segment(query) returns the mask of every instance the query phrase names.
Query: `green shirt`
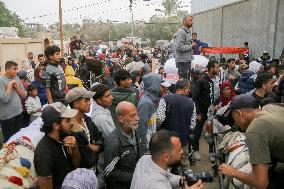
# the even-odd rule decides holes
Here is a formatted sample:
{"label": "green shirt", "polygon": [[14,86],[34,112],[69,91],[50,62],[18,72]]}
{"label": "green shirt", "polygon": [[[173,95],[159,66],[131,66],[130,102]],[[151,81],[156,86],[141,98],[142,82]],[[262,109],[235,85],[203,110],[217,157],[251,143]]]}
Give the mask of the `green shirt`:
{"label": "green shirt", "polygon": [[251,123],[245,133],[250,156],[250,160],[252,164],[270,164],[274,160],[284,162],[284,118],[283,120],[284,112],[284,105],[278,104],[269,104],[264,106],[261,112],[257,113],[256,117]]}

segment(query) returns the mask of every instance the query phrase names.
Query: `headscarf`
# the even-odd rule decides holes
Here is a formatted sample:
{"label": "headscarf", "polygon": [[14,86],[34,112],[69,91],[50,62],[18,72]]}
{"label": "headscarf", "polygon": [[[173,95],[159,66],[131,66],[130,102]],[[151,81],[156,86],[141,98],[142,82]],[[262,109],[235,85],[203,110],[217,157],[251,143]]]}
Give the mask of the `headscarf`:
{"label": "headscarf", "polygon": [[39,72],[44,69],[41,67],[36,67],[34,72],[34,76],[35,80],[42,82],[43,79],[39,76]]}
{"label": "headscarf", "polygon": [[[232,86],[232,85],[230,81],[224,81],[224,82],[220,84],[220,98],[221,106],[223,107],[227,105],[232,99],[235,95],[236,97],[236,95]],[[223,91],[226,86],[227,86],[231,89],[231,93],[229,97],[227,98],[224,97],[223,92]]]}

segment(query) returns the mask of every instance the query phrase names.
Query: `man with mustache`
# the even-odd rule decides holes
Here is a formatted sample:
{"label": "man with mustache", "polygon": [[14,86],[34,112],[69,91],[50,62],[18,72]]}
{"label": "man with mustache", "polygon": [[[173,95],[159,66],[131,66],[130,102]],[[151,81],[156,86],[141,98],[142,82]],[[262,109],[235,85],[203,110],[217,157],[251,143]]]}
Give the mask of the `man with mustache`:
{"label": "man with mustache", "polygon": [[129,189],[131,182],[133,173],[140,156],[140,150],[138,146],[139,142],[135,131],[138,127],[138,120],[139,120],[137,112],[135,105],[130,102],[123,101],[118,104],[116,108],[116,112],[118,119],[119,127],[117,128],[107,137],[105,142],[104,161],[105,168],[103,174],[105,175],[106,185],[108,189],[116,188],[123,189]]}

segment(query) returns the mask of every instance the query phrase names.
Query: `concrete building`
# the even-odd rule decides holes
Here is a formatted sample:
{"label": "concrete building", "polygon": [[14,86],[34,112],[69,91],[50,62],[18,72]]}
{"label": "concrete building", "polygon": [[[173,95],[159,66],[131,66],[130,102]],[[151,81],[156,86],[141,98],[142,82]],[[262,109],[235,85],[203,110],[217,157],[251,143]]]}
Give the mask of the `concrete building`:
{"label": "concrete building", "polygon": [[193,31],[198,33],[198,38],[208,43],[212,46],[242,46],[245,41],[249,42],[249,47],[256,57],[260,56],[261,53],[266,50],[274,58],[279,58],[284,47],[284,0],[192,0],[192,5],[191,10],[194,17]]}
{"label": "concrete building", "polygon": [[18,28],[14,27],[0,27],[0,38],[17,38],[18,36]]}

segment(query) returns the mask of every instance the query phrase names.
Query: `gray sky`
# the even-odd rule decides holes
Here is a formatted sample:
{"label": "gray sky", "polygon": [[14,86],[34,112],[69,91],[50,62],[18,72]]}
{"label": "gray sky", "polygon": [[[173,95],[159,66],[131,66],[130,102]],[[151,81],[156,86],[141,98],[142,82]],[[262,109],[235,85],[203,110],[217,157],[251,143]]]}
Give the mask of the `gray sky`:
{"label": "gray sky", "polygon": [[[63,15],[63,23],[81,23],[84,18],[87,18],[104,21],[108,20],[124,22],[128,22],[131,21],[131,17],[129,7],[129,0],[62,0]],[[20,16],[26,23],[37,22],[46,25],[52,24],[58,21],[58,0],[0,0],[5,3],[6,7]],[[155,13],[155,9],[162,8],[161,5],[162,0],[152,0],[148,2],[144,2],[143,0],[134,0],[134,4],[133,8],[134,12],[134,20],[143,20],[148,21],[151,16]],[[183,9],[190,11],[189,0],[182,0],[182,5],[186,6]]]}

